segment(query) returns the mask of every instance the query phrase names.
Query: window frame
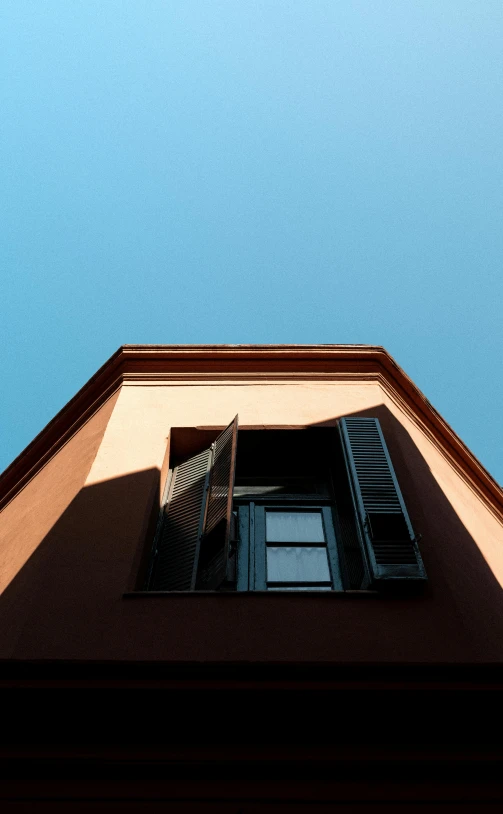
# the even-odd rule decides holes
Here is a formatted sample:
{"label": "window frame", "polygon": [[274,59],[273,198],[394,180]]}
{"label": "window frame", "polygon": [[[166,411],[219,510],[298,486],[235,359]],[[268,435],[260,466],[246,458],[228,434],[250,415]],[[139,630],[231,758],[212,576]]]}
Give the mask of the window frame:
{"label": "window frame", "polygon": [[[331,499],[322,499],[318,496],[289,496],[285,498],[263,498],[251,500],[240,498],[233,500],[238,517],[239,540],[237,553],[237,576],[236,591],[265,591],[269,593],[276,591],[284,593],[285,589],[278,586],[268,587],[266,566],[267,548],[265,525],[265,515],[267,510],[286,511],[310,511],[317,510],[321,511],[331,580],[331,588],[318,586],[308,587],[299,584],[291,586],[294,592],[296,587],[300,593],[306,593],[344,591],[344,575],[341,554],[336,532],[333,514],[334,508]],[[290,587],[287,582],[284,587]]]}

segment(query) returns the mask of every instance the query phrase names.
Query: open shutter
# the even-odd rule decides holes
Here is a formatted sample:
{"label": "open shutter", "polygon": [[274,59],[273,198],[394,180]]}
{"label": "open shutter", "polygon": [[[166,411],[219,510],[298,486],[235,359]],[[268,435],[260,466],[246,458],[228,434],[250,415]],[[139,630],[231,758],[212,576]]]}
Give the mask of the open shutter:
{"label": "open shutter", "polygon": [[176,467],[173,473],[167,501],[164,507],[162,524],[159,533],[151,589],[165,591],[194,591],[196,575],[199,544],[203,526],[206,490],[212,449],[208,448]]}
{"label": "open shutter", "polygon": [[361,526],[370,573],[374,583],[393,581],[426,580],[426,574],[409,517],[386,445],[378,419],[363,417],[348,417],[340,420],[341,436],[354,500]]}
{"label": "open shutter", "polygon": [[197,583],[196,587],[201,590],[216,590],[227,578],[232,520],[232,502],[236,461],[238,424],[238,415],[220,435],[213,444],[213,456],[210,474],[209,489],[200,554]]}

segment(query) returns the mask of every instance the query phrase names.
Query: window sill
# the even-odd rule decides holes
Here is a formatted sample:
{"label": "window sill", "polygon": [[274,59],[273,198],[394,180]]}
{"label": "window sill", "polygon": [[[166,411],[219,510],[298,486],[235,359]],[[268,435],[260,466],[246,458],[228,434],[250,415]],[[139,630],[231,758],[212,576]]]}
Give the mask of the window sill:
{"label": "window sill", "polygon": [[258,596],[263,597],[267,596],[284,597],[293,596],[298,597],[300,596],[304,597],[345,598],[360,597],[365,598],[381,596],[380,592],[375,590],[320,591],[315,590],[311,591],[302,590],[296,591],[290,591],[269,589],[265,591],[130,591],[123,594],[123,599],[148,598],[168,598],[201,597],[205,596],[218,597],[245,597]]}

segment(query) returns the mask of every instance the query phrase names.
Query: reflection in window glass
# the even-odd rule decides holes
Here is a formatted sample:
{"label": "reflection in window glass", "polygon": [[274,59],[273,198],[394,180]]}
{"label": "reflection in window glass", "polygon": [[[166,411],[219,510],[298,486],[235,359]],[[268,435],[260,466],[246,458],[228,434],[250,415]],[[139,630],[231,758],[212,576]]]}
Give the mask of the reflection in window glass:
{"label": "reflection in window glass", "polygon": [[321,512],[275,511],[266,511],[266,538],[267,542],[310,543],[325,543]]}
{"label": "reflection in window glass", "polygon": [[267,579],[271,582],[317,582],[330,581],[330,574],[327,555],[327,549],[323,547],[283,547],[267,547]]}

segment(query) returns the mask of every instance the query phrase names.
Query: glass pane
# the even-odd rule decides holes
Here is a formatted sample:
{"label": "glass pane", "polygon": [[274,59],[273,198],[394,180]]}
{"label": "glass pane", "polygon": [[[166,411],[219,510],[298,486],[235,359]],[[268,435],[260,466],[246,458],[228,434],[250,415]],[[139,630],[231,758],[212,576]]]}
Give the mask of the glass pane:
{"label": "glass pane", "polygon": [[266,511],[266,541],[271,542],[277,542],[300,543],[304,542],[317,543],[325,543],[321,512],[277,511]]}
{"label": "glass pane", "polygon": [[319,582],[330,581],[330,575],[326,547],[267,547],[267,580],[273,582]]}

